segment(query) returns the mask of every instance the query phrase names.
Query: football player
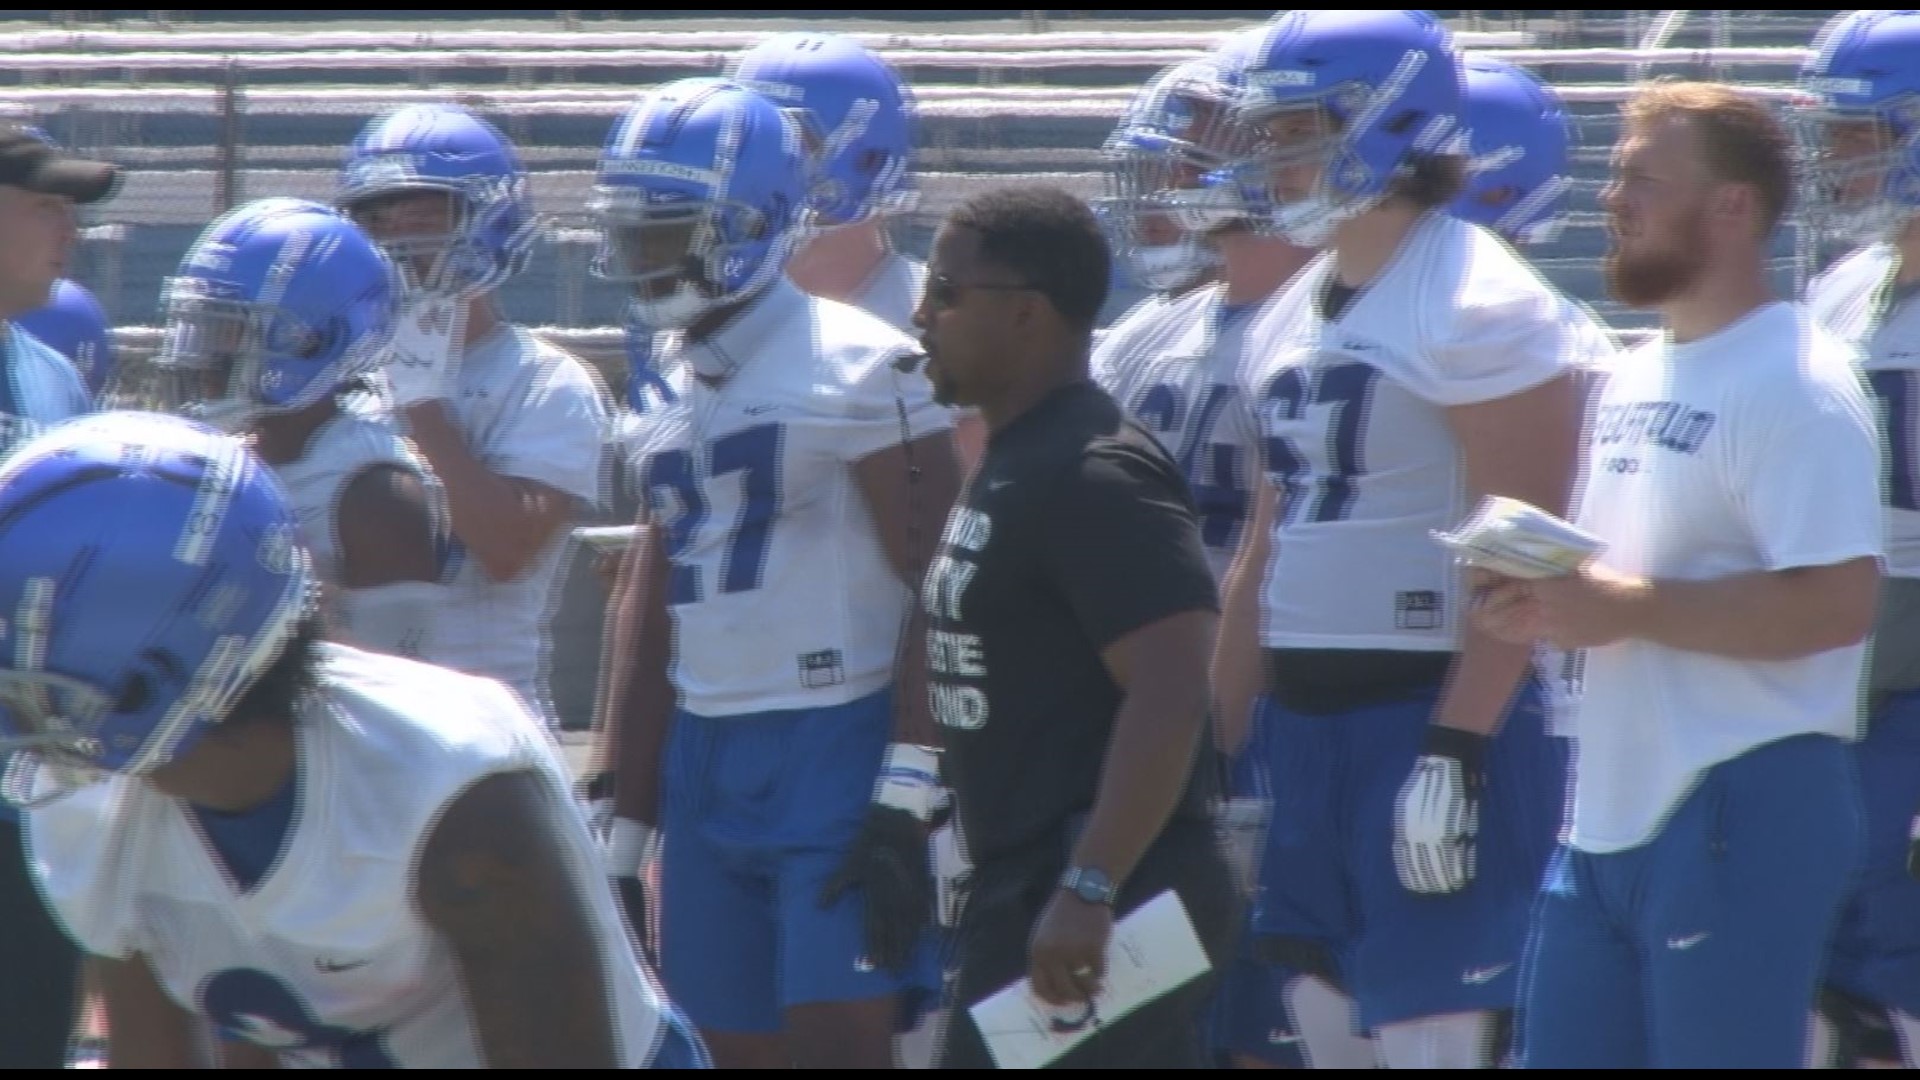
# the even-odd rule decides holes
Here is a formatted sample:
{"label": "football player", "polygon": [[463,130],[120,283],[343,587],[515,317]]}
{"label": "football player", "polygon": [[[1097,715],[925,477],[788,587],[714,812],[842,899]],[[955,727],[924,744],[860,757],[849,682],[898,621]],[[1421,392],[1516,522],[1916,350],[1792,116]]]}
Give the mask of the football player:
{"label": "football player", "polygon": [[458,661],[461,655],[442,646],[437,630],[449,590],[438,581],[445,529],[438,486],[431,472],[371,397],[366,379],[380,368],[391,342],[401,287],[393,264],[354,223],[326,205],[289,198],[270,198],[242,205],[210,225],[191,247],[163,295],[167,336],[153,362],[177,411],[250,439],[254,451],[272,467],[295,507],[300,538],[325,589],[330,632],[361,647],[438,663]]}
{"label": "football player", "polygon": [[[1869,664],[1869,716],[1865,737],[1852,748],[1867,807],[1868,844],[1864,877],[1844,910],[1827,972],[1829,1020],[1816,1061],[1902,1058],[1913,1067],[1920,1018],[1920,885],[1908,873],[1909,826],[1920,803],[1920,483],[1916,483],[1916,392],[1920,389],[1920,143],[1920,12],[1856,11],[1837,14],[1817,39],[1802,80],[1814,103],[1797,111],[1805,149],[1814,163],[1804,195],[1809,223],[1831,238],[1860,246],[1811,283],[1809,309],[1825,327],[1857,348],[1865,361],[1864,382],[1879,404],[1885,469],[1886,566]],[[1834,1046],[1836,1033],[1873,1031],[1882,1025],[1849,1020],[1861,1006],[1889,1011],[1899,1046]]]}
{"label": "football player", "polygon": [[660,835],[660,969],[725,1066],[890,1067],[894,1032],[914,989],[935,986],[925,929],[932,904],[925,831],[937,778],[924,678],[923,634],[908,622],[910,599],[959,485],[950,419],[917,369],[918,345],[865,311],[802,293],[783,274],[808,207],[810,170],[799,124],[768,97],[724,79],[675,81],[646,95],[613,127],[606,144],[591,205],[606,235],[594,272],[631,288],[638,315],[656,330],[675,330],[684,390],[651,425],[639,461],[648,523],[620,613],[608,684],[619,765],[616,832],[644,851]]}
{"label": "football player", "polygon": [[274,1064],[313,1067],[683,1067],[703,1064],[703,1051],[627,946],[611,894],[600,884],[591,837],[569,802],[566,770],[536,714],[497,681],[318,641],[307,552],[297,542],[294,509],[268,468],[237,440],[173,415],[113,412],[72,421],[26,445],[0,472],[0,598],[14,644],[0,662],[0,739],[14,755],[6,794],[28,808],[29,855],[41,889],[85,950],[106,999],[111,1067],[194,1067],[196,1024],[209,1023]]}
{"label": "football player", "polygon": [[[1204,186],[1201,178],[1248,152],[1252,134],[1230,118],[1239,63],[1264,31],[1257,28],[1237,33],[1211,57],[1171,66],[1144,86],[1105,145],[1109,192],[1102,204],[1119,252],[1137,278],[1163,293],[1142,302],[1102,335],[1091,360],[1094,379],[1172,451],[1194,497],[1204,545],[1217,579],[1224,575],[1259,504],[1272,498],[1260,471],[1260,424],[1237,382],[1244,330],[1253,315],[1312,255],[1238,213],[1228,188]],[[1283,1001],[1291,974],[1248,955],[1222,980],[1214,1040],[1237,1064],[1262,1067],[1299,1067],[1300,1041]],[[1248,732],[1252,692],[1216,688],[1221,707],[1219,742],[1234,757],[1231,799],[1221,817],[1242,885],[1250,894],[1271,800],[1267,776],[1271,766]],[[1347,1010],[1339,1008],[1333,1030],[1319,1039],[1318,1065],[1371,1064],[1366,1043],[1350,1036]],[[1355,1043],[1363,1055],[1356,1061],[1340,1057],[1335,1046]]]}
{"label": "football player", "polygon": [[526,266],[537,232],[524,170],[511,144],[491,125],[455,105],[416,105],[394,110],[368,123],[349,149],[336,202],[390,255],[405,280],[406,297],[385,375],[406,431],[444,487],[453,537],[440,578],[451,587],[436,632],[440,662],[508,683],[557,726],[547,682],[550,622],[571,540],[569,524],[583,506],[602,500],[606,413],[595,379],[579,361],[504,320],[495,290]]}
{"label": "football player", "polygon": [[56,282],[51,300],[44,306],[16,317],[15,323],[65,356],[81,376],[91,397],[98,400],[116,372],[116,354],[107,315],[94,294],[78,282],[63,278]]}
{"label": "football player", "polygon": [[1262,576],[1261,632],[1268,686],[1260,707],[1274,751],[1276,796],[1254,925],[1268,956],[1347,988],[1389,1067],[1487,1067],[1495,1057],[1497,1014],[1512,1007],[1528,909],[1558,828],[1565,748],[1550,739],[1528,647],[1504,644],[1465,625],[1466,583],[1428,533],[1453,526],[1485,495],[1506,495],[1564,514],[1572,481],[1581,419],[1579,390],[1567,367],[1588,350],[1609,347],[1604,334],[1488,231],[1446,215],[1465,183],[1462,70],[1446,29],[1426,12],[1293,10],[1273,21],[1247,64],[1235,116],[1264,135],[1259,151],[1225,172],[1236,196],[1296,244],[1327,248],[1248,329],[1244,386],[1263,415],[1266,469],[1281,492],[1268,564],[1234,569]]}

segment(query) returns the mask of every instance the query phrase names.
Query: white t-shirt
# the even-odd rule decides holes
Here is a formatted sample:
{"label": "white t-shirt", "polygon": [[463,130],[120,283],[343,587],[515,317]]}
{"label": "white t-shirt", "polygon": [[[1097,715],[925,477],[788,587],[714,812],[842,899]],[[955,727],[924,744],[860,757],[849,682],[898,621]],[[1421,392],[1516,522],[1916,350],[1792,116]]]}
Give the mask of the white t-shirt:
{"label": "white t-shirt", "polygon": [[[1577,523],[1607,542],[1603,565],[1646,579],[1706,580],[1744,573],[1837,564],[1882,553],[1878,446],[1870,407],[1857,379],[1854,351],[1825,332],[1798,306],[1774,302],[1708,338],[1679,346],[1657,339],[1623,357],[1605,382],[1590,439]],[[1785,661],[1742,660],[1633,640],[1586,651],[1583,689],[1575,716],[1576,762],[1571,844],[1581,850],[1603,854],[1645,844],[1703,771],[1764,744],[1801,733],[1824,733],[1852,740],[1858,733],[1865,643]]]}
{"label": "white t-shirt", "polygon": [[[886,556],[852,466],[871,454],[951,428],[950,412],[934,403],[924,374],[900,372],[893,362],[919,352],[917,343],[858,308],[806,296],[783,277],[709,340],[673,359],[677,400],[652,410],[633,447],[649,517],[663,529],[672,563],[668,596],[676,630],[672,677],[685,709],[709,718],[842,704],[879,690],[890,683],[909,593]],[[692,376],[712,365],[733,368],[715,388]]]}
{"label": "white t-shirt", "polygon": [[1890,577],[1920,578],[1920,297],[1909,295],[1896,301],[1892,281],[1898,255],[1889,244],[1871,244],[1833,266],[1810,286],[1807,307],[1824,328],[1862,353],[1867,389],[1877,407],[1886,462],[1883,483],[1887,534],[1887,572]]}
{"label": "white t-shirt", "polygon": [[661,1041],[665,996],[635,957],[587,825],[573,808],[567,769],[541,723],[501,684],[409,660],[323,645],[322,691],[298,722],[296,811],[277,859],[250,891],[238,891],[187,807],[140,780],[118,775],[27,813],[29,860],[47,900],[86,951],[116,959],[143,953],[168,998],[237,1036],[279,1053],[283,1067],[474,1068],[483,1064],[481,1046],[450,945],[420,914],[413,900],[418,859],[442,813],[477,780],[496,773],[529,770],[542,781],[566,859],[597,937],[618,1059],[626,1067],[644,1067]]}
{"label": "white t-shirt", "polygon": [[1471,510],[1459,445],[1447,423],[1446,409],[1512,397],[1612,352],[1612,343],[1581,307],[1565,299],[1490,231],[1437,213],[1418,221],[1382,272],[1330,323],[1319,306],[1333,275],[1333,257],[1325,252],[1295,277],[1247,330],[1241,381],[1263,423],[1266,468],[1280,495],[1263,595],[1261,641],[1266,647],[1454,651],[1459,639],[1461,573],[1430,533],[1453,528]]}
{"label": "white t-shirt", "polygon": [[1252,514],[1255,482],[1260,482],[1261,436],[1259,422],[1237,380],[1244,334],[1259,304],[1224,306],[1225,286],[1211,285],[1172,301],[1151,300],[1139,305],[1101,338],[1090,361],[1093,378],[1132,416],[1155,435],[1183,471],[1198,514],[1203,543],[1216,580],[1224,576]]}
{"label": "white t-shirt", "polygon": [[[479,462],[496,474],[536,481],[580,500],[584,507],[597,507],[607,502],[609,420],[596,382],[579,360],[536,338],[521,327],[506,325],[466,350],[458,374],[459,393],[451,403],[455,421]],[[561,597],[559,573],[573,544],[569,527],[561,527],[519,577],[495,583],[456,536],[441,580],[450,587],[448,600],[430,635],[439,661],[461,670],[497,678],[515,688],[556,726],[558,721],[547,683],[551,620]]]}

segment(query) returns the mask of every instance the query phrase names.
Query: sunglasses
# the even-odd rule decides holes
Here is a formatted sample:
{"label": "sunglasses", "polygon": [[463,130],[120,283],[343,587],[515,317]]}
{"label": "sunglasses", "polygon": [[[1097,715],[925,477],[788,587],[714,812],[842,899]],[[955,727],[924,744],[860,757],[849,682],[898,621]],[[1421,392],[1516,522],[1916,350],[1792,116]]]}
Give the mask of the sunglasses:
{"label": "sunglasses", "polygon": [[1017,284],[973,283],[959,283],[944,274],[936,274],[929,277],[926,287],[926,298],[935,309],[945,309],[957,302],[962,292],[968,289],[990,291],[1039,291],[1034,286]]}

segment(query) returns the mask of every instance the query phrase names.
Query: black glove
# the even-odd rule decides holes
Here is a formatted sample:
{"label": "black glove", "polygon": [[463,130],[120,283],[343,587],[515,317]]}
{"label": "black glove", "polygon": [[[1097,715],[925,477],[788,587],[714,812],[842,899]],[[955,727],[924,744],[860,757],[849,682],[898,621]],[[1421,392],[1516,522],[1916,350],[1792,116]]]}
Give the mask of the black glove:
{"label": "black glove", "polygon": [[1397,798],[1393,850],[1395,869],[1404,888],[1417,894],[1444,895],[1463,891],[1475,877],[1475,849],[1481,797],[1485,786],[1483,763],[1487,736],[1433,724],[1428,731],[1427,744]]}
{"label": "black glove", "polygon": [[834,905],[848,889],[857,888],[865,895],[865,937],[868,959],[877,966],[898,973],[904,971],[929,924],[934,901],[926,826],[907,811],[877,804],[870,806],[859,834],[840,867],[823,888],[818,902],[823,908]]}
{"label": "black glove", "polygon": [[925,748],[896,743],[889,745],[875,792],[860,831],[842,863],[823,888],[818,901],[823,908],[836,904],[848,889],[857,888],[863,893],[867,959],[877,967],[903,973],[933,918],[934,884],[930,863],[928,824],[935,810],[939,780],[937,755]]}

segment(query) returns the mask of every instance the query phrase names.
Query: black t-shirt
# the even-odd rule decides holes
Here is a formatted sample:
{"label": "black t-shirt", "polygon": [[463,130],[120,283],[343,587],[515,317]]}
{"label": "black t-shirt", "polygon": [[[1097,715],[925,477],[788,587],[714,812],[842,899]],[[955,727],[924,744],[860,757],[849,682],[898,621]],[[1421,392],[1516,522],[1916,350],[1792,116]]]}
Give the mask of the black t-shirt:
{"label": "black t-shirt", "polygon": [[[946,775],[954,791],[968,854],[980,866],[1059,832],[1073,814],[1092,809],[1122,693],[1102,663],[1101,650],[1133,631],[1180,612],[1218,609],[1217,595],[1185,481],[1166,451],[1101,389],[1083,381],[1056,391],[994,436],[967,490],[950,518],[925,587],[933,713],[942,726]],[[1205,816],[1217,787],[1217,766],[1209,734],[1204,736],[1177,816]]]}

